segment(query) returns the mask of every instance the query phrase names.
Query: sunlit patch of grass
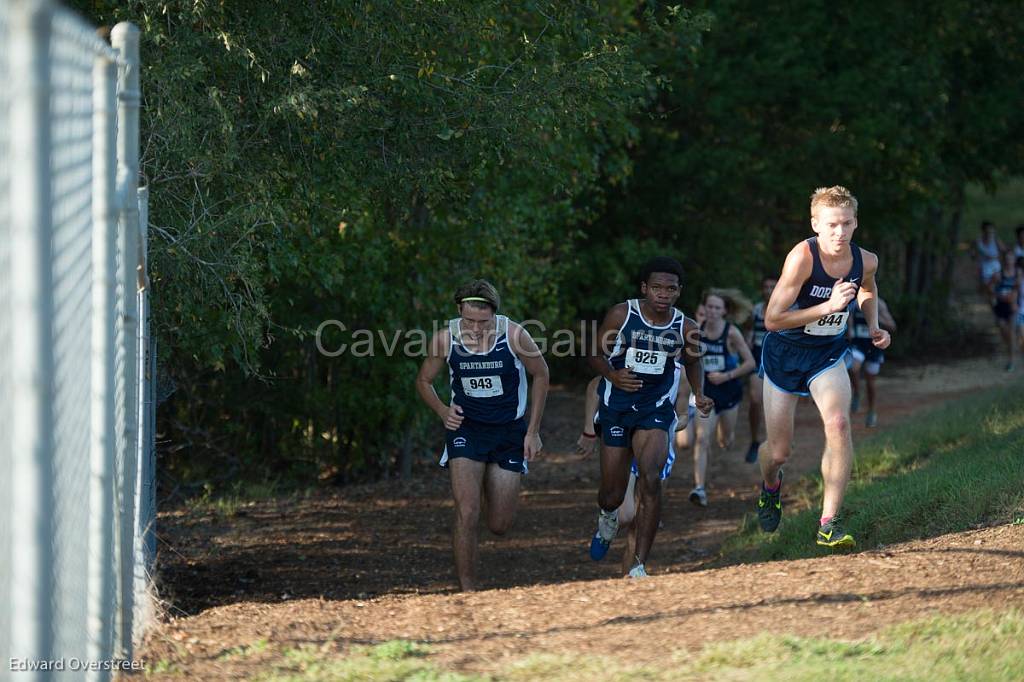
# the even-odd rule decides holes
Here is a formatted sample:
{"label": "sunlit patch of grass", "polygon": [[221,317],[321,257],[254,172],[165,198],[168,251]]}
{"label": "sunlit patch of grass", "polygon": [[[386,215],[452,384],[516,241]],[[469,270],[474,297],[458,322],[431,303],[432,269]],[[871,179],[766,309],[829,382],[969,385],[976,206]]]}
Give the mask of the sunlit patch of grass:
{"label": "sunlit patch of grass", "polygon": [[[844,521],[862,549],[968,529],[987,522],[1010,522],[1019,517],[1024,506],[1024,450],[1024,386],[1018,383],[972,396],[969,402],[961,399],[912,418],[898,428],[858,444],[852,480],[844,504]],[[787,483],[787,506],[781,526],[774,534],[762,534],[753,514],[748,514],[737,533],[726,541],[723,550],[724,562],[802,558],[820,555],[824,551],[814,544],[822,486],[820,474]]]}

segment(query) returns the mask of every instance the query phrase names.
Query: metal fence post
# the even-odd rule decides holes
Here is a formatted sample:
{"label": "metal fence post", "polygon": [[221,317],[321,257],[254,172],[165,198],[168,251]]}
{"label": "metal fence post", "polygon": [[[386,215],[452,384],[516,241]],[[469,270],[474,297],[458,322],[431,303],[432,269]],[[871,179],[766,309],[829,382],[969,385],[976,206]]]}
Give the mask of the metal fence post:
{"label": "metal fence post", "polygon": [[119,552],[120,577],[117,592],[119,599],[118,640],[118,655],[129,659],[133,648],[132,618],[134,607],[134,555],[135,456],[137,449],[138,428],[137,389],[135,375],[138,367],[137,352],[138,305],[137,301],[138,237],[139,113],[141,98],[139,80],[139,28],[123,21],[115,26],[111,34],[112,46],[125,64],[119,75],[117,148],[122,270],[119,275],[123,284],[125,383],[125,450],[123,454],[123,485],[120,503]]}
{"label": "metal fence post", "polygon": [[[105,660],[110,658],[113,646],[113,612],[114,579],[110,560],[114,553],[113,530],[113,477],[115,438],[114,384],[115,362],[115,312],[116,265],[115,256],[118,208],[116,198],[116,64],[105,56],[97,56],[94,67],[93,116],[93,223],[92,246],[93,269],[92,296],[92,385],[90,463],[90,530],[89,553],[88,654],[91,660]],[[103,679],[98,672],[91,679]]]}
{"label": "metal fence post", "polygon": [[154,534],[155,510],[154,506],[155,486],[155,475],[151,459],[154,438],[153,413],[155,409],[153,385],[155,377],[151,371],[153,358],[149,314],[148,279],[147,261],[148,187],[139,187],[137,199],[139,210],[139,249],[138,294],[139,314],[138,337],[138,436],[136,460],[137,466],[135,501],[135,521],[133,530],[134,556],[134,584],[133,639],[140,640],[145,626],[152,614],[150,587],[151,568],[149,554],[150,545],[149,537]]}
{"label": "metal fence post", "polygon": [[[52,595],[53,538],[54,364],[51,322],[53,313],[51,184],[50,177],[51,138],[49,124],[50,104],[49,47],[53,6],[45,0],[18,0],[9,7],[10,46],[11,130],[18,131],[10,139],[11,166],[18,169],[10,177],[11,211],[10,240],[10,314],[15,327],[10,337],[10,379],[12,394],[19,397],[10,405],[10,448],[16,454],[11,463],[11,495],[6,513],[17,511],[20,522],[11,526],[11,544],[4,559],[10,562],[11,600],[10,656],[22,659],[45,660],[53,657]],[[31,672],[25,679],[37,679]]]}

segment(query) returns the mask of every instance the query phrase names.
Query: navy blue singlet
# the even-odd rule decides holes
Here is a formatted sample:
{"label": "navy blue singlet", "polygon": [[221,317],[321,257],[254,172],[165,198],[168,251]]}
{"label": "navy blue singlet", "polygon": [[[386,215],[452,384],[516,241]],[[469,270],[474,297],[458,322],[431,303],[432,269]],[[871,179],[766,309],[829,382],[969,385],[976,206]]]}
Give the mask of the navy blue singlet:
{"label": "navy blue singlet", "polygon": [[[834,344],[837,338],[846,333],[851,308],[856,302],[852,301],[847,310],[823,316],[817,320],[800,327],[782,330],[776,333],[790,342],[807,347],[822,347]],[[831,297],[833,285],[838,277],[833,277],[826,272],[823,266],[816,236],[806,240],[813,259],[812,273],[803,285],[791,310],[810,308],[827,300]],[[850,270],[841,278],[845,282],[852,282],[859,288],[863,280],[863,263],[860,248],[851,242],[850,247],[852,252],[853,260]]]}
{"label": "navy blue singlet", "polygon": [[616,370],[628,367],[644,382],[642,388],[635,392],[630,393],[617,388],[608,380],[602,380],[601,395],[603,404],[612,410],[623,411],[652,405],[660,406],[671,400],[677,381],[674,361],[681,353],[686,343],[683,336],[685,315],[674,307],[671,320],[665,325],[654,325],[643,317],[638,299],[627,300],[628,310],[626,318],[619,330],[615,345],[608,359],[611,366]]}
{"label": "navy blue singlet", "polygon": [[503,424],[512,422],[524,416],[527,400],[527,383],[524,366],[510,347],[508,339],[508,317],[497,314],[494,344],[489,351],[483,352],[471,352],[461,342],[461,318],[450,320],[449,325],[452,341],[447,360],[449,367],[453,401],[463,408],[463,417],[473,421],[486,424]]}

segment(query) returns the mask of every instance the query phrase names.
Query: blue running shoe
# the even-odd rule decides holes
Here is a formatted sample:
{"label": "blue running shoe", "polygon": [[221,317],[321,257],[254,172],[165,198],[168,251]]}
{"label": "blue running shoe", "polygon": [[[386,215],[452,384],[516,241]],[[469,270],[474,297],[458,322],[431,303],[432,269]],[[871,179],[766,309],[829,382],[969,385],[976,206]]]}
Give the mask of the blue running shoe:
{"label": "blue running shoe", "polygon": [[601,509],[599,513],[598,524],[597,530],[592,538],[590,546],[590,556],[592,560],[599,561],[605,557],[612,541],[617,533],[618,527],[618,522],[617,509],[610,512]]}
{"label": "blue running shoe", "polygon": [[752,441],[748,450],[745,456],[745,461],[748,463],[756,463],[758,459],[759,449],[760,443],[757,441]]}

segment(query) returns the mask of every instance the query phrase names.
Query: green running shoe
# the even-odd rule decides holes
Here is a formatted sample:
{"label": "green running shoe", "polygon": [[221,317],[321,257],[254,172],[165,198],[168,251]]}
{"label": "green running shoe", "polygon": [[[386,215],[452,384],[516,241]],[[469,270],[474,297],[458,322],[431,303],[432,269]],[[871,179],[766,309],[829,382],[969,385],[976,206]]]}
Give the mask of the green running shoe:
{"label": "green running shoe", "polygon": [[816,545],[833,548],[852,548],[856,544],[854,538],[842,528],[841,522],[838,515],[831,518],[828,522],[820,526],[817,532],[816,539]]}
{"label": "green running shoe", "polygon": [[782,469],[778,472],[779,484],[779,488],[774,492],[769,491],[764,488],[764,484],[762,481],[762,487],[757,504],[757,514],[760,525],[763,531],[770,533],[775,531],[780,523],[782,514],[781,493],[781,487],[783,475]]}

